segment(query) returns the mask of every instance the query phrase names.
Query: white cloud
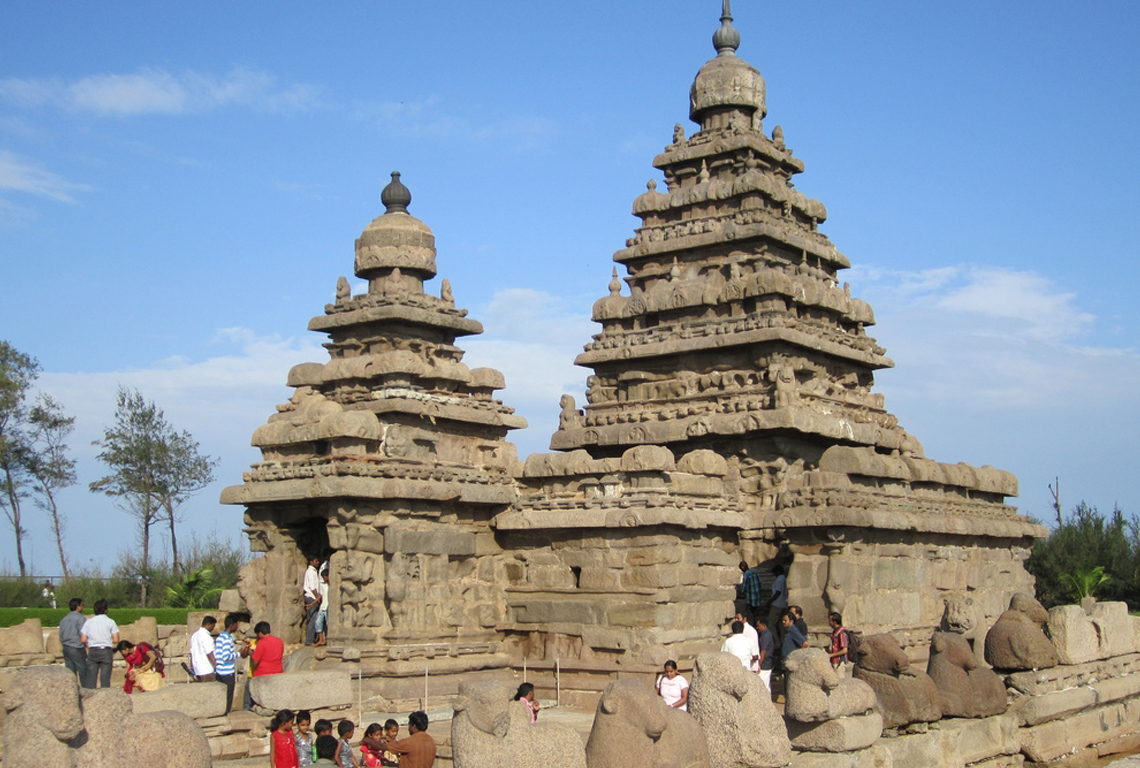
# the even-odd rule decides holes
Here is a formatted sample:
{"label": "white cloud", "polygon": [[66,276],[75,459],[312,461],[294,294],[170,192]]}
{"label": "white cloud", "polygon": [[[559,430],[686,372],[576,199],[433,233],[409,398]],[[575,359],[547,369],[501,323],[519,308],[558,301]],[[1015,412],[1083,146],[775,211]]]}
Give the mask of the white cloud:
{"label": "white cloud", "polygon": [[100,115],[182,114],[206,111],[229,106],[240,106],[274,112],[291,112],[310,108],[318,102],[318,89],[305,84],[281,85],[272,74],[259,69],[238,67],[222,76],[188,71],[176,75],[159,68],[145,68],[129,74],[114,73],[90,75],[69,83],[58,78],[36,79],[7,78],[0,81],[0,99],[27,108],[49,105],[71,111],[92,113]]}
{"label": "white cloud", "polygon": [[465,117],[452,114],[433,96],[418,101],[363,103],[356,108],[357,119],[373,122],[395,135],[438,139],[451,138],[465,138],[480,142],[509,139],[515,149],[529,150],[543,146],[548,138],[557,131],[557,123],[551,119],[535,116],[512,116],[494,122],[478,124]]}
{"label": "white cloud", "polygon": [[0,190],[10,190],[50,198],[61,202],[74,203],[73,193],[89,191],[91,187],[69,181],[58,175],[35,165],[10,151],[0,150]]}

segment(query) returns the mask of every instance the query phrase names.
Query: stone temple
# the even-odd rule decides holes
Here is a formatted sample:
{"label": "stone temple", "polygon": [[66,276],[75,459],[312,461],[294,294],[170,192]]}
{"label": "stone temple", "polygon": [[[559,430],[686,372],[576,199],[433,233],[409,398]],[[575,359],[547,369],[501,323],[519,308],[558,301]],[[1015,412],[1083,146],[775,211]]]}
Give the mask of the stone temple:
{"label": "stone temple", "polygon": [[824,628],[829,610],[866,634],[891,631],[922,656],[951,599],[971,599],[980,638],[1017,592],[1034,591],[1023,563],[1042,528],[1005,503],[1018,486],[1009,472],[929,460],[873,390],[874,372],[894,364],[867,333],[874,314],[838,277],[850,263],[820,230],[827,210],[791,184],[805,166],[786,144],[781,126],[765,129],[765,80],[735,53],[741,42],[726,5],[712,58],[699,69],[689,93],[690,136],[678,122],[669,145],[652,162],[660,173],[632,203],[641,224],[613,258],[618,266],[592,317],[601,326],[575,361],[590,371],[582,409],[566,394],[550,453],[518,459],[507,433],[526,424],[494,394],[506,385],[498,370],[466,367],[457,339],[483,330],[455,304],[447,279],[434,296],[424,286],[438,272],[432,230],[408,212],[411,196],[396,174],[380,196],[386,209],[356,240],[354,272],[369,288],[359,296],[339,277],[335,299],[308,327],[327,336],[328,362],[297,365],[287,376],[294,395],[252,437],[263,458],[221,496],[224,503],[244,505],[248,537],[258,557],[243,573],[240,591],[254,617],[268,619],[287,642],[300,639],[301,579],[307,554],[331,552],[330,659],[358,660],[372,693],[397,702],[421,696],[427,670],[434,695],[453,695],[459,679],[497,675],[510,666],[558,663],[589,672],[635,671],[718,648],[740,576],[738,564],[787,566],[790,596],[814,630]]}

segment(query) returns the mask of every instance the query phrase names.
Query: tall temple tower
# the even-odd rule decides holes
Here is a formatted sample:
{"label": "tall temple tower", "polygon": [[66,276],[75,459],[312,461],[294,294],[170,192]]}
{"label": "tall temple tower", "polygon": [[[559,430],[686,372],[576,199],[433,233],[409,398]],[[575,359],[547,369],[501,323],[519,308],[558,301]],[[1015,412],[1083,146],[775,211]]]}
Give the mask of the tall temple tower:
{"label": "tall temple tower", "polygon": [[[689,116],[698,129],[689,137],[678,123],[671,142],[652,164],[664,174],[632,203],[641,225],[618,253],[608,295],[594,303],[593,317],[602,327],[575,362],[591,369],[583,411],[567,396],[551,447],[569,455],[528,458],[520,507],[496,517],[498,530],[545,531],[566,540],[558,555],[581,575],[577,583],[640,589],[637,620],[621,624],[630,593],[614,619],[606,596],[584,601],[606,618],[612,643],[682,653],[711,643],[717,622],[732,611],[729,585],[739,578],[735,562],[788,564],[790,596],[816,627],[826,627],[826,612],[841,611],[850,625],[867,632],[894,629],[924,648],[951,595],[967,594],[990,621],[1005,608],[1012,591],[1033,589],[1022,563],[1040,529],[1003,502],[1017,491],[1016,479],[1006,471],[932,462],[872,390],[874,371],[894,365],[865,330],[875,322],[869,305],[853,296],[838,274],[851,264],[819,230],[827,209],[797,190],[791,180],[805,168],[788,147],[780,125],[765,133],[765,79],[736,54],[740,41],[726,0],[713,41],[717,55],[701,67],[690,89]],[[582,555],[591,553],[608,564],[598,569]],[[628,553],[624,560],[611,553],[619,545]]]}
{"label": "tall temple tower", "polygon": [[424,223],[407,212],[411,194],[395,173],[380,197],[387,211],[369,224],[355,244],[355,275],[369,283],[367,293],[353,296],[346,278],[337,280],[336,299],[308,328],[328,335],[329,361],[294,366],[287,380],[296,393],[252,436],[263,457],[244,477],[244,484],[226,489],[221,502],[246,505],[246,530],[254,551],[264,553],[242,575],[241,593],[254,617],[267,619],[286,641],[298,641],[301,612],[299,580],[309,556],[330,556],[331,607],[329,645],[337,655],[347,647],[359,648],[370,673],[391,678],[379,691],[388,698],[419,695],[426,664],[438,674],[505,667],[507,660],[494,627],[503,620],[501,578],[489,557],[498,552],[488,521],[517,498],[510,470],[516,462],[515,447],[504,436],[527,423],[492,395],[505,384],[499,371],[464,366],[456,338],[483,332],[481,324],[456,307],[448,280],[443,280],[440,297],[424,293],[424,282],[436,275],[434,235]]}

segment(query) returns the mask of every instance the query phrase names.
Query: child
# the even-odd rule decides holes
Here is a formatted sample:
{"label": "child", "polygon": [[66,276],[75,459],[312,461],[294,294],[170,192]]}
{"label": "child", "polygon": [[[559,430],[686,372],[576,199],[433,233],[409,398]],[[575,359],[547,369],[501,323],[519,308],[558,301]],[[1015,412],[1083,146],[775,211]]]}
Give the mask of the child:
{"label": "child", "polygon": [[365,739],[361,744],[361,756],[363,764],[371,768],[382,765],[382,755],[366,743],[369,738],[380,738],[383,728],[377,723],[372,723],[366,729],[364,735]]}
{"label": "child", "polygon": [[284,709],[277,712],[271,721],[270,727],[271,733],[271,746],[270,755],[272,768],[299,768],[297,747],[292,730],[295,718],[292,710]]}
{"label": "child", "polygon": [[332,737],[332,722],[323,718],[317,720],[313,727],[315,733],[317,738],[326,735]]}
{"label": "child", "polygon": [[[384,737],[386,741],[393,742],[399,740],[399,725],[397,721],[393,719],[388,719],[384,725]],[[385,750],[382,754],[382,760],[381,765],[387,768],[397,768],[399,764],[399,755],[395,753]]]}
{"label": "child", "polygon": [[[335,765],[335,757],[337,752],[338,740],[331,735],[331,723],[329,723],[326,733],[317,737],[315,741],[315,750],[317,758],[313,765]],[[328,721],[317,721],[319,723]]]}
{"label": "child", "polygon": [[296,713],[296,722],[297,732],[295,736],[296,747],[298,755],[299,767],[310,766],[314,762],[315,748],[315,735],[310,731],[311,715],[306,709]]}
{"label": "child", "polygon": [[354,724],[348,720],[343,720],[338,723],[337,730],[340,737],[335,761],[339,768],[361,768],[353,753],[352,747],[350,742],[354,733]]}

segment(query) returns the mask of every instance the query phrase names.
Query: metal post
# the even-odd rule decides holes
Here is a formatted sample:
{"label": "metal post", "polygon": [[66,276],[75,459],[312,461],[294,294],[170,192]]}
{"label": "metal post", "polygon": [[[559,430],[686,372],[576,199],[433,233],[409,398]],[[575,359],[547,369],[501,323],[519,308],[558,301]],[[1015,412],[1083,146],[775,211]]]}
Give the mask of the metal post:
{"label": "metal post", "polygon": [[423,711],[427,712],[428,690],[428,685],[429,669],[427,664],[425,662],[424,685]]}
{"label": "metal post", "polygon": [[358,708],[359,722],[363,723],[362,688],[362,666],[358,664]]}
{"label": "metal post", "polygon": [[523,683],[527,682],[527,658],[528,657],[524,656],[523,665]]}
{"label": "metal post", "polygon": [[560,666],[560,657],[556,657],[556,706],[561,706],[561,689]]}

